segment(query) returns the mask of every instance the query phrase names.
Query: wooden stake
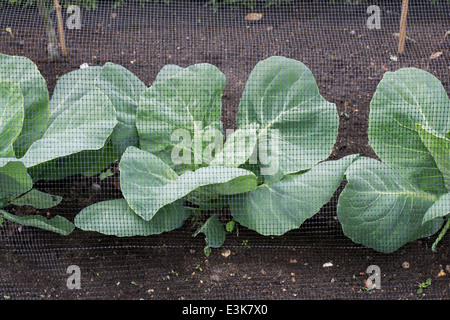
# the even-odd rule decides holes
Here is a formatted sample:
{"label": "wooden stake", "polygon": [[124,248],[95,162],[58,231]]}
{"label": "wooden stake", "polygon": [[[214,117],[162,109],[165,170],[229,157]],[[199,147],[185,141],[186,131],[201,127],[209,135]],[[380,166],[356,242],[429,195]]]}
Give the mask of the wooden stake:
{"label": "wooden stake", "polygon": [[408,6],[409,0],[403,0],[402,5],[401,20],[400,25],[399,38],[398,53],[403,53],[404,51],[405,42],[406,36],[407,14],[408,10]]}
{"label": "wooden stake", "polygon": [[61,7],[59,4],[58,0],[54,0],[54,5],[56,10],[58,23],[58,28],[60,40],[61,50],[63,55],[66,56],[67,56],[66,46],[65,41],[65,37],[64,33],[62,16],[61,11]]}

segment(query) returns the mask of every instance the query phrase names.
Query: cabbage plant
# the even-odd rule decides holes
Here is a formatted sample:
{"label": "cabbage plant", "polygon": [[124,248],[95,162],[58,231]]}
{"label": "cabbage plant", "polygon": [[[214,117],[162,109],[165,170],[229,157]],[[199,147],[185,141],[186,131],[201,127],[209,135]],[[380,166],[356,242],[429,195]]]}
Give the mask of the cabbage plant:
{"label": "cabbage plant", "polygon": [[[331,198],[341,183],[346,169],[357,156],[353,155],[334,161],[325,161],[331,153],[338,134],[339,117],[335,105],[327,101],[321,96],[312,72],[301,62],[281,57],[272,57],[258,63],[249,76],[239,107],[237,117],[237,129],[234,134],[238,136],[244,131],[254,130],[255,137],[241,157],[235,156],[234,165],[243,168],[250,168],[258,177],[258,188],[250,192],[230,197],[229,203],[232,216],[239,223],[264,235],[281,235],[292,229],[299,228],[303,222],[317,213]],[[240,150],[239,140],[229,136],[224,146],[224,150]]]}
{"label": "cabbage plant", "polygon": [[[29,187],[29,181],[60,179],[76,174],[92,175],[100,172],[113,161],[119,158],[127,146],[137,144],[137,133],[135,125],[135,117],[139,95],[145,89],[145,85],[125,68],[109,63],[102,67],[93,67],[77,70],[63,76],[58,82],[51,100],[50,100],[44,79],[33,62],[27,58],[10,56],[0,54],[0,134],[2,138],[0,144],[0,164],[4,174],[15,181],[24,178],[23,184]],[[4,197],[2,206],[21,203],[36,207],[40,197],[43,203],[50,203],[45,200],[47,196],[30,188],[21,194],[12,191],[13,196]],[[20,171],[7,172],[20,162],[26,170],[25,175]],[[21,223],[12,214],[2,211],[4,218]],[[36,226],[43,226],[39,217],[27,217],[27,221],[40,221]],[[6,183],[3,187],[8,195],[8,188],[15,187]],[[50,202],[53,207],[56,202]],[[17,172],[18,178],[13,177]]]}
{"label": "cabbage plant", "polygon": [[[197,199],[207,202],[212,202],[221,196],[244,192],[256,188],[256,176],[248,170],[230,167],[213,167],[203,162],[195,161],[198,155],[193,148],[195,141],[199,141],[201,155],[208,144],[203,138],[205,133],[210,129],[221,136],[221,95],[225,85],[225,76],[215,67],[209,64],[199,64],[185,68],[169,65],[161,70],[151,87],[144,91],[141,96],[136,117],[136,125],[139,136],[139,147],[129,146],[123,155],[119,164],[121,188],[124,198],[97,203],[82,210],[75,218],[75,225],[82,229],[120,236],[150,235],[172,230],[181,226],[190,215],[195,207],[186,204],[194,205]],[[173,140],[173,133],[181,130],[188,135],[189,142],[182,142],[180,151],[186,161],[179,163],[173,160],[172,154],[178,143]],[[220,222],[213,218],[206,226],[216,227]],[[214,240],[210,245],[214,246]]]}
{"label": "cabbage plant", "polygon": [[[73,224],[63,217],[57,216],[50,220],[40,215],[23,217],[15,215],[6,210],[11,205],[26,205],[41,209],[52,207],[60,203],[62,199],[57,196],[47,194],[33,188],[33,180],[27,172],[26,164],[22,160],[30,147],[44,136],[46,128],[46,124],[49,113],[48,106],[49,99],[45,81],[32,61],[23,57],[13,57],[0,54],[0,134],[2,138],[0,142],[0,221],[6,219],[20,224],[38,227],[63,234],[69,234],[74,228]],[[49,150],[41,150],[41,153],[45,153]]]}
{"label": "cabbage plant", "polygon": [[393,72],[387,72],[379,84],[370,104],[369,128],[368,132],[370,145],[381,160],[371,159],[363,157],[355,161],[346,172],[347,185],[339,197],[337,213],[345,234],[355,242],[385,253],[393,252],[409,242],[435,234],[442,226],[444,216],[450,212],[449,192],[450,188],[450,115],[450,101],[445,90],[440,81],[428,72],[414,68],[406,68]]}
{"label": "cabbage plant", "polygon": [[[341,183],[345,171],[357,156],[353,155],[339,160],[322,162],[330,155],[337,136],[338,116],[335,105],[322,98],[311,71],[300,62],[282,57],[272,57],[257,64],[250,76],[240,104],[237,122],[238,128],[232,132],[224,132],[221,120],[222,105],[221,97],[225,84],[225,76],[215,67],[209,64],[198,64],[185,68],[169,65],[162,69],[151,86],[141,96],[136,117],[136,125],[139,136],[139,147],[129,146],[119,162],[120,184],[124,198],[97,203],[82,210],[75,218],[75,225],[81,229],[119,236],[149,235],[169,231],[181,226],[194,213],[200,210],[208,211],[229,206],[234,219],[241,224],[262,234],[281,234],[298,227],[328,202]],[[222,246],[225,238],[225,229],[213,210],[210,218],[202,224],[195,234],[204,233],[207,244],[206,249]]]}

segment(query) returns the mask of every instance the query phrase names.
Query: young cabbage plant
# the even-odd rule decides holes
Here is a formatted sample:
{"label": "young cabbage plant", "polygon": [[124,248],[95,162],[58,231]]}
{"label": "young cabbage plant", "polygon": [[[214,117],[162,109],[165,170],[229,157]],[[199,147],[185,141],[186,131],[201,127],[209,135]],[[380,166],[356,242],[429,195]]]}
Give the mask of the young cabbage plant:
{"label": "young cabbage plant", "polygon": [[[0,145],[0,159],[3,164],[20,161],[27,170],[27,174],[35,181],[42,179],[57,179],[80,173],[99,173],[112,161],[120,157],[128,144],[137,144],[137,134],[135,123],[137,100],[144,86],[135,76],[120,66],[108,64],[103,67],[82,69],[62,77],[56,88],[52,100],[48,102],[48,94],[45,82],[33,62],[25,58],[0,55],[0,134],[2,138]],[[35,198],[41,194],[34,192],[28,194],[27,199]],[[125,81],[131,85],[125,86]]]}
{"label": "young cabbage plant", "polygon": [[48,117],[48,95],[45,82],[34,64],[28,59],[21,57],[11,57],[4,55],[0,55],[0,134],[2,138],[0,142],[0,214],[2,222],[5,219],[24,225],[33,226],[63,234],[69,234],[75,227],[67,220],[59,216],[49,220],[42,216],[38,215],[22,217],[13,214],[3,209],[11,205],[21,206],[26,205],[41,209],[53,207],[61,201],[60,197],[50,195],[32,188],[33,182],[24,163],[16,158],[26,152],[28,147],[41,138],[45,129],[46,117]]}
{"label": "young cabbage plant", "polygon": [[369,131],[369,143],[381,161],[362,157],[354,162],[346,172],[347,185],[341,194],[338,203],[337,214],[345,234],[355,242],[385,253],[393,252],[409,242],[435,234],[443,224],[443,218],[450,210],[448,195],[450,188],[450,165],[449,142],[450,120],[450,101],[445,90],[440,81],[428,72],[414,68],[406,68],[393,72],[387,72],[379,84],[370,104]]}
{"label": "young cabbage plant", "polygon": [[0,75],[2,107],[2,128],[5,132],[5,137],[0,144],[0,157],[19,158],[25,165],[34,181],[42,179],[50,180],[59,179],[76,174],[93,175],[99,173],[113,161],[118,159],[129,145],[138,146],[138,136],[135,123],[137,107],[140,95],[147,88],[137,77],[123,67],[110,63],[100,67],[90,67],[74,71],[65,75],[58,81],[51,100],[49,100],[45,81],[32,61],[23,57],[8,56],[0,54]]}
{"label": "young cabbage plant", "polygon": [[339,119],[336,107],[321,96],[313,75],[305,65],[298,61],[282,57],[272,57],[258,63],[249,76],[237,113],[237,130],[227,138],[223,148],[223,155],[219,154],[212,163],[216,165],[223,164],[252,170],[258,178],[258,185],[255,190],[229,197],[228,201],[232,215],[235,221],[264,235],[281,235],[293,229],[299,228],[304,221],[317,213],[331,198],[343,180],[344,172],[358,155],[353,155],[334,161],[325,161],[330,155],[337,137]]}
{"label": "young cabbage plant", "polygon": [[[215,67],[208,64],[199,64],[185,68],[169,65],[161,70],[151,87],[142,93],[136,117],[136,125],[140,139],[140,148],[129,146],[123,155],[119,164],[121,189],[125,199],[106,201],[85,208],[75,217],[75,225],[82,229],[120,236],[150,235],[172,230],[181,226],[191,214],[193,209],[197,210],[200,204],[220,203],[220,199],[231,194],[242,193],[256,188],[256,176],[251,172],[242,168],[209,166],[204,160],[205,149],[211,149],[205,135],[210,132],[215,133],[208,138],[222,137],[221,112],[221,96],[225,83],[225,76]],[[209,228],[217,228],[217,222],[213,218],[203,225],[201,232],[209,235]],[[216,242],[208,238],[209,245],[214,246]],[[211,150],[211,155],[206,158],[211,159],[215,152]]]}

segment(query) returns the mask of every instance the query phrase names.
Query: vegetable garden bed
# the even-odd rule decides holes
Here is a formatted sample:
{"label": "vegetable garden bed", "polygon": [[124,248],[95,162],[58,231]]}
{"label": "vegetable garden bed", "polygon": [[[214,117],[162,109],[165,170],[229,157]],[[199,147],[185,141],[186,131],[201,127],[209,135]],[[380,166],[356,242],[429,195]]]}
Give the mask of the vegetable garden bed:
{"label": "vegetable garden bed", "polygon": [[[317,10],[305,17],[289,16],[296,7],[268,11],[262,23],[244,22],[223,22],[207,35],[211,23],[197,23],[180,33],[180,27],[162,18],[134,33],[114,27],[117,17],[126,16],[132,5],[101,13],[110,19],[109,23],[82,31],[89,40],[78,47],[70,43],[84,36],[68,36],[70,57],[49,62],[43,49],[46,45],[35,40],[33,29],[17,26],[12,29],[14,35],[1,33],[2,53],[26,56],[35,62],[49,89],[51,122],[65,116],[56,106],[63,106],[61,110],[88,105],[93,108],[113,104],[95,115],[101,115],[102,132],[97,124],[91,130],[101,136],[100,148],[106,141],[119,143],[114,149],[124,153],[121,164],[103,165],[113,160],[102,147],[93,164],[89,153],[49,166],[45,162],[64,156],[68,138],[63,140],[57,156],[38,151],[35,158],[19,150],[32,177],[37,177],[35,190],[58,196],[56,207],[46,209],[56,198],[50,198],[35,209],[17,206],[24,199],[8,198],[9,213],[19,216],[65,217],[79,227],[64,237],[7,222],[2,230],[3,262],[7,296],[59,298],[235,298],[332,298],[422,298],[417,293],[418,285],[428,278],[433,279],[429,296],[443,299],[448,293],[448,236],[443,238],[434,254],[430,249],[443,222],[435,220],[423,228],[422,219],[401,223],[400,231],[376,222],[382,236],[389,230],[393,240],[377,236],[367,237],[373,230],[358,221],[365,204],[374,201],[363,194],[362,180],[383,181],[383,188],[402,195],[395,199],[381,200],[377,213],[393,213],[389,201],[415,204],[412,198],[420,198],[419,207],[408,210],[423,218],[432,205],[446,200],[443,190],[448,187],[445,157],[431,146],[437,139],[445,151],[448,128],[444,118],[425,115],[405,124],[401,121],[416,117],[413,110],[396,108],[405,95],[430,101],[439,114],[448,108],[449,70],[449,42],[442,37],[449,21],[436,19],[431,25],[413,21],[409,27],[416,39],[429,45],[412,45],[411,52],[393,61],[395,37],[387,38],[396,28],[387,26],[383,34],[368,33],[359,20],[316,24]],[[199,117],[208,116],[212,125],[221,120],[224,128],[254,128],[258,140],[273,125],[286,137],[299,133],[292,130],[301,126],[276,125],[288,112],[286,98],[303,92],[323,109],[324,116],[316,127],[322,128],[323,143],[305,143],[317,150],[304,157],[292,148],[282,150],[281,175],[275,175],[270,182],[262,184],[257,169],[245,165],[250,153],[239,163],[233,162],[226,176],[221,165],[190,168],[203,173],[197,178],[212,177],[222,186],[215,191],[231,190],[229,206],[207,207],[192,220],[190,211],[181,221],[168,220],[163,231],[141,223],[157,216],[160,209],[184,200],[202,206],[205,199],[191,193],[209,181],[195,184],[196,176],[188,176],[175,187],[167,187],[143,177],[143,172],[167,172],[166,180],[175,183],[187,173],[184,166],[167,168],[167,141],[156,144],[161,124],[154,123],[159,114],[166,114],[164,92],[179,91],[177,86],[184,83],[196,84],[189,92],[202,92],[195,101],[201,101],[207,87],[211,97]],[[425,149],[436,164],[430,176],[442,175],[431,183],[424,172],[402,173],[418,156],[390,157],[398,151],[388,150],[375,125],[389,126],[377,108],[388,106],[393,98],[396,102],[390,105],[400,113],[393,121],[413,131],[421,152]],[[120,119],[112,96],[117,98],[108,81],[108,72],[121,74],[133,83],[126,100],[137,107],[136,121],[137,137],[126,117]],[[272,85],[280,72],[286,72],[279,94],[283,108],[275,114],[256,107],[258,101],[265,100],[255,88],[268,83]],[[92,223],[92,217],[113,212],[107,205],[121,208],[137,227],[121,229],[112,224]],[[65,286],[65,268],[71,264],[80,265],[89,273],[80,291],[69,291]],[[327,181],[308,195],[309,188],[293,193],[304,197],[301,202],[316,201],[301,216],[302,208],[287,204],[287,213],[282,210],[296,186],[308,184],[308,180],[313,183]],[[380,265],[385,280],[381,290],[368,291],[364,289],[367,265]],[[65,97],[75,78],[85,91],[100,91],[71,101]],[[264,220],[258,219],[258,206],[269,207],[268,198],[287,219],[279,222],[280,215],[264,211]],[[216,245],[209,232],[221,227],[221,219],[226,240]],[[82,165],[67,166],[76,172],[57,176],[55,168],[76,162]],[[145,207],[149,202],[145,192],[164,200],[154,207]],[[233,179],[242,179],[237,185],[245,189],[222,188]],[[178,197],[167,200],[167,190],[183,190]],[[136,193],[127,183],[135,184],[140,179],[143,192]],[[338,6],[358,17],[359,7]],[[234,219],[239,226],[225,232],[225,224]],[[133,238],[118,238],[79,229],[90,230]],[[39,142],[45,147],[45,137],[54,143],[52,131]],[[206,234],[207,247],[202,236],[192,237],[196,230]],[[209,13],[200,10],[200,20],[208,21]],[[423,85],[432,88],[430,95],[423,97]],[[73,143],[71,154],[79,154],[79,144]],[[161,235],[142,237],[175,228],[181,228]],[[430,210],[429,217],[438,218],[444,214]],[[388,172],[379,160],[391,166],[396,173]],[[434,52],[444,52],[439,59],[429,59]],[[399,94],[396,85],[407,87],[408,92]],[[160,106],[155,114],[146,114],[155,104]],[[85,62],[99,67],[78,69]],[[397,212],[398,217],[405,217],[403,205]],[[9,85],[8,92],[18,92],[20,88]],[[332,5],[321,4],[334,16]],[[95,102],[109,92],[109,98],[100,103]],[[6,220],[22,222],[16,218],[4,214]],[[122,47],[117,48],[117,39],[123,39]],[[235,32],[246,36],[242,39],[234,37]],[[55,264],[57,271],[44,268]],[[402,166],[400,160],[409,161],[408,166]],[[8,284],[8,279],[15,279],[16,285]],[[287,122],[300,119],[286,116]],[[33,260],[43,268],[33,268]],[[220,181],[230,173],[232,179]],[[289,159],[307,159],[295,163]],[[6,146],[4,154],[12,155]],[[408,87],[411,82],[421,85]],[[346,171],[348,184],[343,181]],[[123,131],[117,130],[120,121]]]}

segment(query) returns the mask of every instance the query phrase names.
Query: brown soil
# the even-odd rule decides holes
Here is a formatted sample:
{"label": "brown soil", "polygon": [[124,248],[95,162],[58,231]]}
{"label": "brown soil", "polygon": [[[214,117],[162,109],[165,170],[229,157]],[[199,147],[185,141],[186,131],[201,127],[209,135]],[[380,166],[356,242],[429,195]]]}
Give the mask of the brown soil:
{"label": "brown soil", "polygon": [[[34,9],[19,10],[6,6],[0,13],[0,52],[13,55],[24,55],[34,61],[45,78],[51,94],[59,76],[76,69],[82,64],[97,65],[112,61],[129,69],[148,85],[153,81],[158,71],[166,64],[190,65],[201,62],[213,63],[227,76],[227,84],[223,97],[223,119],[225,127],[233,127],[236,111],[247,77],[257,62],[270,56],[281,55],[302,61],[311,69],[316,78],[322,95],[337,106],[341,118],[338,139],[330,158],[339,158],[352,153],[375,157],[367,142],[367,124],[370,100],[384,73],[403,67],[417,67],[430,72],[440,79],[448,92],[450,88],[450,37],[444,38],[444,33],[450,29],[450,7],[411,7],[407,35],[415,41],[408,41],[404,55],[397,54],[397,38],[392,34],[398,31],[399,5],[386,5],[379,2],[384,19],[382,30],[369,30],[365,25],[367,6],[332,5],[320,2],[306,7],[300,3],[257,11],[264,13],[261,21],[253,22],[244,20],[247,10],[222,9],[216,14],[199,5],[179,6],[175,3],[171,6],[159,4],[142,7],[130,5],[113,9],[105,6],[96,11],[84,13],[82,30],[66,30],[68,56],[49,61],[45,53],[46,43],[43,29]],[[193,238],[194,227],[188,221],[182,229],[158,236],[123,239],[77,230],[67,237],[6,223],[0,231],[0,299],[5,296],[21,299],[321,299],[448,299],[450,272],[444,269],[450,264],[448,235],[435,254],[430,249],[435,237],[419,240],[409,244],[392,254],[381,254],[354,244],[343,235],[335,215],[338,192],[331,202],[299,229],[280,237],[264,237],[242,227],[238,233],[228,234],[224,248],[214,250],[208,258],[203,253],[204,240],[200,236]],[[113,183],[117,176],[101,181],[97,177],[88,179],[78,176],[52,183],[39,182],[37,188],[71,199],[48,211],[50,216],[60,213],[71,220],[83,207],[102,200],[121,197]],[[365,272],[369,265],[378,265],[382,273],[381,290],[366,291],[363,287],[368,276]],[[69,291],[66,286],[68,265],[79,265],[82,271],[82,289]],[[433,284],[419,296],[416,289],[429,277]],[[101,192],[95,192],[91,186],[94,181],[101,185]],[[434,52],[443,52],[438,59],[429,59]],[[47,211],[31,210],[26,213],[47,214]],[[19,213],[29,209],[9,208]],[[3,30],[12,27],[13,36]],[[408,269],[401,265],[408,261]],[[225,211],[221,218],[228,219]]]}

